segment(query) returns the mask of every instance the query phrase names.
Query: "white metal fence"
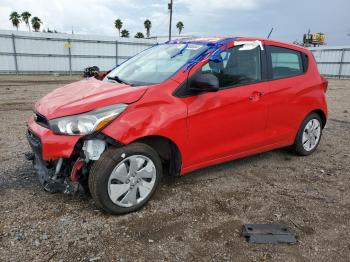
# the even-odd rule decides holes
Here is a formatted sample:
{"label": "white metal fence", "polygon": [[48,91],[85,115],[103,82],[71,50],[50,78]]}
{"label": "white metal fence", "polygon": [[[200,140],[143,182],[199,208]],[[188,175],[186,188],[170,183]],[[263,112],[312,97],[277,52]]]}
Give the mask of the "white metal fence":
{"label": "white metal fence", "polygon": [[96,65],[102,70],[108,70],[132,56],[157,43],[155,39],[140,39],[99,36],[79,35],[31,32],[20,32],[4,30],[0,30],[0,73],[4,74],[13,73],[21,74],[38,73],[46,73],[55,72],[67,74],[68,73],[81,73],[85,67]]}
{"label": "white metal fence", "polygon": [[328,77],[345,78],[350,78],[350,46],[346,46],[332,47],[322,46],[324,47],[320,47],[310,48],[317,62],[320,73]]}
{"label": "white metal fence", "polygon": [[[157,42],[157,39],[145,39],[125,38],[100,36],[63,34],[32,32],[21,32],[5,30],[0,30],[0,74],[6,74],[13,73],[17,74],[42,73],[48,73],[55,72],[67,74],[81,73],[85,67],[96,65],[102,70],[108,70],[132,56],[153,45]],[[313,53],[319,68],[320,73],[328,77],[350,78],[350,46],[332,47],[321,47],[309,48]]]}

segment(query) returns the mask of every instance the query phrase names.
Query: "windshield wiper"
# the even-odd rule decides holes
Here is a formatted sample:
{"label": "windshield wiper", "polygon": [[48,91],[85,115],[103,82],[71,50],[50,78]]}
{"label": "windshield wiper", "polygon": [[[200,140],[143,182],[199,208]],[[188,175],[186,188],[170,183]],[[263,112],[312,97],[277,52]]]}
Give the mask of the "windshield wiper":
{"label": "windshield wiper", "polygon": [[115,77],[107,77],[107,79],[116,81],[116,82],[128,85],[133,86],[132,84],[125,81],[121,79],[117,76],[113,76]]}

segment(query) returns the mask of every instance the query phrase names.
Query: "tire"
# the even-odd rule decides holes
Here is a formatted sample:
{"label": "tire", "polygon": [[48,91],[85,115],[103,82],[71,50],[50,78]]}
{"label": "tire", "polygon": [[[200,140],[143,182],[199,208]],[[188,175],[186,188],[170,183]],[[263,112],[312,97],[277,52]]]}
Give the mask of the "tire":
{"label": "tire", "polygon": [[[123,214],[135,211],[139,209],[145,205],[154,193],[163,175],[162,168],[162,164],[158,153],[151,147],[145,144],[139,143],[135,143],[119,148],[110,148],[101,155],[100,159],[94,162],[91,167],[88,182],[91,195],[94,200],[97,207],[111,214]],[[125,190],[127,191],[121,194]],[[116,188],[119,190],[114,190]]]}
{"label": "tire", "polygon": [[[321,140],[322,134],[322,121],[320,117],[317,113],[310,113],[304,120],[301,125],[296,136],[292,149],[297,155],[304,156],[311,155],[317,148]],[[306,133],[306,128],[308,124],[312,124],[312,120],[315,124],[315,126],[318,125],[318,129],[316,128],[314,129],[313,136],[309,133],[310,137],[316,137],[317,132],[319,134],[317,139],[315,138],[314,144],[307,142],[305,142],[305,139],[308,135],[307,131]],[[304,135],[305,133],[305,138],[303,137]]]}

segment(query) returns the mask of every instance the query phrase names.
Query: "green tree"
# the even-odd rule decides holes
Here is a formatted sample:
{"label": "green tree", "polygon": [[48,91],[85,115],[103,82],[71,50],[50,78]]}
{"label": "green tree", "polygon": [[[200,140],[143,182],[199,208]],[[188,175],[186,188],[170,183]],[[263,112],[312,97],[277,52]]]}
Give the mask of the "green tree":
{"label": "green tree", "polygon": [[20,23],[20,15],[16,12],[15,11],[10,14],[10,19],[9,19],[12,23],[15,28],[16,26],[16,28],[18,32],[18,28]]}
{"label": "green tree", "polygon": [[115,27],[118,31],[119,33],[119,37],[121,35],[121,31],[120,31],[123,25],[123,23],[120,19],[116,19],[115,22]]}
{"label": "green tree", "polygon": [[130,35],[128,30],[125,29],[121,31],[121,37],[123,37],[128,38],[129,36]]}
{"label": "green tree", "polygon": [[150,36],[150,30],[152,26],[152,24],[150,20],[149,19],[145,20],[144,25],[144,26],[146,30],[146,34],[148,39]]}
{"label": "green tree", "polygon": [[40,29],[42,22],[38,17],[33,17],[31,20],[32,27],[36,33],[37,32],[40,30]]}
{"label": "green tree", "polygon": [[22,21],[26,22],[25,23],[28,27],[29,31],[31,30],[30,25],[30,20],[31,14],[27,11],[23,12],[22,11],[21,18],[22,16]]}
{"label": "green tree", "polygon": [[180,35],[184,27],[184,25],[182,21],[179,21],[176,25],[176,26],[179,31],[179,35]]}
{"label": "green tree", "polygon": [[144,38],[144,34],[142,32],[138,32],[137,34],[136,32],[135,38]]}

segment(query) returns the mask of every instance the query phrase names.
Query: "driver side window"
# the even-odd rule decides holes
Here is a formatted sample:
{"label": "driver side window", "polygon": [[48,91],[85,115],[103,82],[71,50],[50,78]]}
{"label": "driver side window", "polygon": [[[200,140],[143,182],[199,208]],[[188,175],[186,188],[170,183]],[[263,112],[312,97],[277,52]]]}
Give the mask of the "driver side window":
{"label": "driver side window", "polygon": [[[201,68],[197,73],[211,73],[215,75],[219,80],[219,84],[221,89],[242,85],[249,84],[261,81],[261,70],[260,51],[259,47],[249,50],[240,50],[243,46],[236,46],[227,50],[228,54],[227,59],[221,62],[217,63],[210,61]],[[221,53],[222,58],[226,57],[226,52]]]}

